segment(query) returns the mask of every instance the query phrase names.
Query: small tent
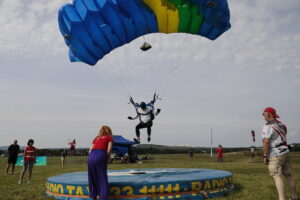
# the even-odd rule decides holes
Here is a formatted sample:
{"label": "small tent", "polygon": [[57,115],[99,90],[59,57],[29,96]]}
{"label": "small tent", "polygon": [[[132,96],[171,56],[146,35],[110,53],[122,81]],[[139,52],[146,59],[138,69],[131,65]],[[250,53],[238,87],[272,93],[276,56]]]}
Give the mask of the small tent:
{"label": "small tent", "polygon": [[126,139],[120,135],[114,135],[113,137],[114,141],[113,145],[112,150],[113,153],[117,154],[117,156],[121,157],[125,154],[128,153],[129,147],[135,144],[137,144],[136,142],[132,141]]}

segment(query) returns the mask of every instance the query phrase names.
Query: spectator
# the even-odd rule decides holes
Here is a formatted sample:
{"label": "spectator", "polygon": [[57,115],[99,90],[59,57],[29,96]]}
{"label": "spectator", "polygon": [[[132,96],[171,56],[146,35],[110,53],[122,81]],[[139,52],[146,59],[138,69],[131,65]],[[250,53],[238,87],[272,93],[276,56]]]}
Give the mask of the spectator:
{"label": "spectator", "polygon": [[251,152],[251,158],[254,159],[255,157],[255,147],[252,146],[250,150]]}
{"label": "spectator", "polygon": [[112,132],[109,126],[103,126],[100,130],[99,134],[93,141],[93,143],[89,151],[88,164],[88,177],[90,197],[94,200],[97,200],[97,195],[99,195],[101,200],[108,200],[108,181],[107,170],[108,160],[110,157],[113,141]]}
{"label": "spectator", "polygon": [[123,155],[122,160],[122,164],[128,164],[129,162],[129,154],[127,153]]}
{"label": "spectator", "polygon": [[6,172],[5,173],[7,176],[11,165],[12,168],[11,169],[11,175],[15,174],[14,173],[15,165],[17,161],[18,155],[20,148],[18,144],[17,145],[17,140],[14,140],[13,144],[11,144],[8,148],[8,160],[6,168]]}
{"label": "spectator", "polygon": [[70,148],[70,156],[74,156],[75,154],[76,142],[75,138],[72,142],[69,142]]}
{"label": "spectator", "polygon": [[193,157],[193,149],[191,147],[189,148],[188,149],[189,158],[192,159]]}
{"label": "spectator", "polygon": [[29,168],[29,174],[28,183],[32,182],[31,181],[33,167],[36,162],[36,148],[32,145],[34,144],[34,140],[30,139],[27,144],[28,145],[25,149],[24,154],[24,159],[23,167],[20,178],[19,183],[20,184],[22,183],[24,175],[28,168]]}
{"label": "spectator", "polygon": [[217,156],[218,161],[217,159],[218,162],[223,162],[223,150],[222,145],[218,145],[218,147],[216,151],[217,155]]}
{"label": "spectator", "polygon": [[275,109],[271,107],[269,107],[264,110],[263,114],[266,124],[263,128],[262,134],[263,142],[263,152],[264,164],[268,165],[269,173],[273,177],[278,192],[279,200],[285,200],[284,184],[282,176],[286,177],[288,184],[288,186],[291,191],[292,198],[289,200],[298,200],[296,189],[296,184],[294,179],[291,173],[292,169],[289,154],[289,147],[287,143],[287,137],[286,139],[287,132],[287,128],[281,121],[277,120],[278,116]]}
{"label": "spectator", "polygon": [[64,149],[61,154],[61,166],[64,166],[65,162],[65,159],[67,155],[66,149]]}

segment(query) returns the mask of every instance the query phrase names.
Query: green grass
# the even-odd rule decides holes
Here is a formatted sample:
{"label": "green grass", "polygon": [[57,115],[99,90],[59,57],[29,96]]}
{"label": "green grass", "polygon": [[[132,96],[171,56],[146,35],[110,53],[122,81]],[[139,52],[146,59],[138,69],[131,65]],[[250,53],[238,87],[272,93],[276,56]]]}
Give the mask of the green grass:
{"label": "green grass", "polygon": [[[273,180],[268,174],[267,167],[262,164],[262,160],[259,156],[254,160],[241,155],[225,154],[225,162],[221,163],[215,162],[215,159],[210,159],[207,154],[196,154],[192,160],[189,159],[187,155],[154,155],[154,160],[145,161],[142,165],[134,164],[129,164],[125,165],[116,163],[109,166],[109,169],[143,168],[204,168],[226,170],[232,172],[234,176],[235,192],[223,197],[215,199],[217,200],[277,200],[277,192]],[[27,175],[24,179],[26,182],[20,185],[17,184],[21,168],[22,167],[16,167],[15,174],[14,176],[4,176],[4,170],[6,163],[6,159],[2,158],[0,160],[0,164],[2,172],[0,174],[0,200],[29,200],[52,199],[45,195],[45,180],[49,177],[68,172],[85,171],[87,170],[87,157],[75,157],[72,163],[63,167],[59,166],[60,157],[51,157],[47,159],[49,164],[45,167],[35,167],[31,184],[27,184],[27,179]],[[292,156],[293,170],[293,174],[298,182],[300,179],[300,159],[299,154],[293,153]],[[300,183],[296,186],[300,193]]]}

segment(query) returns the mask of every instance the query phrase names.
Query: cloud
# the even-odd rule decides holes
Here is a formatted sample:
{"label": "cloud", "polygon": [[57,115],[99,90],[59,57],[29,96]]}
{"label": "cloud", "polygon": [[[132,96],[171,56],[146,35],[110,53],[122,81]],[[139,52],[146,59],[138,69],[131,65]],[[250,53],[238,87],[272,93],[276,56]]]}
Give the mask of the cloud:
{"label": "cloud", "polygon": [[0,53],[14,57],[14,56],[31,57],[33,58],[41,56],[45,53],[55,55],[65,50],[63,42],[59,34],[57,22],[57,13],[60,6],[68,1],[63,0],[53,1],[42,0],[38,1],[28,0],[30,1],[14,0],[15,1],[7,0],[3,0],[0,6],[0,25],[1,29],[0,36]]}
{"label": "cloud", "polygon": [[[278,0],[267,0],[263,1],[229,1],[232,18],[232,28],[217,40],[213,42],[192,36],[184,41],[189,50],[199,52],[199,54],[195,54],[194,62],[204,61],[219,65],[223,65],[226,63],[234,64],[239,67],[245,67],[280,71],[286,69],[299,70],[300,68],[298,52],[300,40],[300,23],[299,19],[300,15],[297,9],[300,5],[300,2],[289,0],[282,5],[282,1]],[[18,0],[3,0],[0,9],[0,52],[13,57],[15,55],[29,57],[63,56],[67,57],[67,49],[58,30],[57,19],[57,12],[60,6],[71,1],[65,0],[50,1],[44,0],[37,1],[31,0],[26,1]],[[167,40],[155,39],[154,44],[161,49],[153,54],[154,59],[162,60],[168,58],[171,60],[183,54],[181,50],[186,47],[177,41],[182,41],[184,37],[177,36],[171,38]],[[127,47],[126,52],[129,58],[136,56],[143,57],[140,52],[130,51],[131,49]],[[110,57],[110,66],[117,56],[122,57],[122,53],[113,52]],[[164,48],[172,43],[171,53]],[[178,45],[184,46],[181,49]]]}
{"label": "cloud", "polygon": [[[299,49],[298,45],[300,42],[300,25],[299,18],[300,14],[296,8],[300,6],[300,2],[296,1],[287,1],[283,7],[281,1],[275,1],[268,0],[264,1],[252,1],[252,4],[248,1],[229,1],[232,19],[232,28],[219,39],[211,44],[205,52],[205,58],[208,58],[211,62],[222,66],[225,63],[234,63],[237,67],[242,67],[273,70],[295,69],[299,71],[300,67],[299,56],[297,56]],[[199,60],[203,59],[203,54]]]}

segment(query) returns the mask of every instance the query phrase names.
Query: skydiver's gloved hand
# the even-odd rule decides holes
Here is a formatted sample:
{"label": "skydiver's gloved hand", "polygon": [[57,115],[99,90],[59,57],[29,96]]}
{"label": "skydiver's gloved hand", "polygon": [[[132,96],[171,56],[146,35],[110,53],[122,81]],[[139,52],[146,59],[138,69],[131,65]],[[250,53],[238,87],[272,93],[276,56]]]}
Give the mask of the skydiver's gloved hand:
{"label": "skydiver's gloved hand", "polygon": [[130,115],[128,118],[129,120],[133,120],[133,119]]}
{"label": "skydiver's gloved hand", "polygon": [[153,100],[150,102],[153,104],[156,102],[157,98],[158,97],[156,93],[154,93]]}
{"label": "skydiver's gloved hand", "polygon": [[157,110],[157,114],[159,114],[161,111],[162,110],[158,108]]}
{"label": "skydiver's gloved hand", "polygon": [[135,104],[132,97],[129,98],[131,99],[129,99],[132,104]]}

